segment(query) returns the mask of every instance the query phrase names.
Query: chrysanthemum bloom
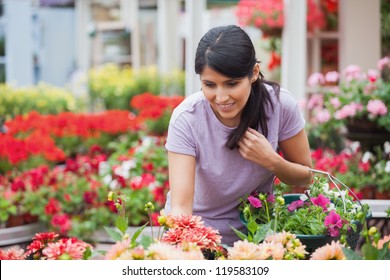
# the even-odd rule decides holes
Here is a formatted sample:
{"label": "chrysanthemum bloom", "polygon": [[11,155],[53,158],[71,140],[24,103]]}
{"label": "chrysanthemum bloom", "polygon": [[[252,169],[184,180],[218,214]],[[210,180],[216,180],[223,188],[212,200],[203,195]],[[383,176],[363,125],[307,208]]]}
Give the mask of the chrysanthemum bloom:
{"label": "chrysanthemum bloom", "polygon": [[106,253],[105,258],[105,260],[114,260],[120,257],[125,251],[129,249],[130,245],[130,239],[126,239],[118,242],[110,248],[110,250]]}
{"label": "chrysanthemum bloom", "polygon": [[298,259],[303,259],[307,253],[305,249],[307,247],[304,245],[302,245],[301,240],[297,239],[296,235],[289,232],[283,231],[278,233],[277,233],[267,236],[265,239],[266,242],[275,244],[279,243],[283,245],[285,256],[289,253],[289,258]]}
{"label": "chrysanthemum bloom", "polygon": [[0,260],[24,260],[25,258],[25,253],[23,249],[22,249],[11,248],[6,251],[0,250]]}
{"label": "chrysanthemum bloom", "polygon": [[146,255],[146,259],[155,260],[178,260],[185,259],[183,254],[180,253],[175,246],[162,242],[158,242],[150,245],[145,254]]}
{"label": "chrysanthemum bloom", "polygon": [[163,236],[161,240],[168,243],[172,245],[177,245],[183,242],[192,242],[197,244],[201,248],[209,249],[214,250],[218,247],[221,241],[221,237],[218,231],[210,227],[206,227],[204,226],[200,216],[181,215],[172,217],[174,221],[174,227],[169,229]]}
{"label": "chrysanthemum bloom", "polygon": [[338,242],[332,241],[331,244],[326,244],[326,245],[316,249],[312,254],[310,260],[345,260],[346,258],[344,254],[342,248],[344,247]]}
{"label": "chrysanthemum bloom", "polygon": [[174,227],[185,229],[183,228],[195,228],[202,227],[204,222],[202,221],[200,216],[192,215],[181,215],[177,216],[172,216],[172,218],[174,222]]}
{"label": "chrysanthemum bloom", "polygon": [[191,242],[185,242],[178,246],[178,249],[183,252],[183,255],[186,260],[204,260],[204,256],[202,252],[200,247],[196,244]]}
{"label": "chrysanthemum bloom", "polygon": [[79,260],[83,259],[84,254],[87,249],[92,249],[91,245],[79,240],[75,238],[61,238],[58,242],[54,243],[49,243],[45,249],[43,249],[42,253],[48,260],[69,259],[75,260]]}
{"label": "chrysanthemum bloom", "polygon": [[265,258],[262,258],[260,250],[259,245],[253,243],[246,240],[241,240],[239,241],[234,242],[233,247],[230,247],[226,250],[228,250],[228,259],[231,260],[260,260]]}
{"label": "chrysanthemum bloom", "polygon": [[[389,241],[390,241],[390,235],[386,235],[388,236],[385,236],[381,239],[378,241],[378,246],[377,244],[378,249],[382,249],[385,243]],[[390,244],[389,242],[388,248],[390,249]]]}

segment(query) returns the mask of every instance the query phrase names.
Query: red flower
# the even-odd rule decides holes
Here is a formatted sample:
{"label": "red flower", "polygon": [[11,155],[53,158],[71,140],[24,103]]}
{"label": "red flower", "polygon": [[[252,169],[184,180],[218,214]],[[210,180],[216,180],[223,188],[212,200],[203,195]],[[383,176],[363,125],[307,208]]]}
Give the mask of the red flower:
{"label": "red flower", "polygon": [[85,191],[83,197],[84,201],[88,204],[94,204],[95,200],[97,199],[98,195],[95,191]]}
{"label": "red flower", "polygon": [[68,215],[66,214],[56,214],[52,217],[51,224],[52,226],[56,228],[59,228],[61,233],[66,234],[66,232],[70,230],[72,225],[71,226],[71,221]]}
{"label": "red flower", "polygon": [[24,191],[25,191],[26,187],[23,179],[19,178],[15,178],[13,182],[12,181],[11,189],[13,192]]}
{"label": "red flower", "polygon": [[45,207],[45,214],[48,215],[52,215],[56,214],[62,210],[61,205],[59,201],[54,198],[50,198],[48,202]]}

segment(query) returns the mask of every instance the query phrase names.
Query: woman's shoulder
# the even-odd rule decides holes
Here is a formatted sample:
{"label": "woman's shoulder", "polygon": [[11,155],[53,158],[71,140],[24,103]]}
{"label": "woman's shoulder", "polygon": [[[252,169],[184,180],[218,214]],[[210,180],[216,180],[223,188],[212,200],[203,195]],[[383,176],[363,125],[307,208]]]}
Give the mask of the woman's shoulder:
{"label": "woman's shoulder", "polygon": [[272,86],[268,84],[264,84],[266,88],[270,94],[271,99],[274,105],[279,106],[277,105],[286,106],[293,106],[297,103],[297,99],[296,98],[291,92],[286,89],[282,87],[279,87],[279,91],[277,93],[275,90]]}
{"label": "woman's shoulder", "polygon": [[202,91],[199,91],[185,98],[174,110],[172,114],[171,121],[171,122],[175,122],[179,117],[182,118],[186,118],[190,119],[192,118],[196,118],[197,115],[203,113],[205,109],[206,101]]}

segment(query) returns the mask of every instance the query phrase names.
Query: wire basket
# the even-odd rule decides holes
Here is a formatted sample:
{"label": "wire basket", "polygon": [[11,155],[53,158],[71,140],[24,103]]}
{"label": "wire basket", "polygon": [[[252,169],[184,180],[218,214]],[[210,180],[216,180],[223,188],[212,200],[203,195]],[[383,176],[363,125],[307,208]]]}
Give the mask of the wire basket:
{"label": "wire basket", "polygon": [[[332,237],[328,235],[305,235],[297,234],[297,238],[301,240],[302,244],[306,245],[306,249],[310,254],[316,250],[316,249],[334,241],[338,241],[339,237]],[[351,189],[338,179],[328,172],[312,169],[310,168],[309,170],[314,173],[318,173],[327,176],[328,180],[333,183],[333,184],[340,194],[341,200],[343,204],[344,211],[346,211],[346,204],[343,194],[342,196],[341,188],[345,188],[350,195],[354,197],[356,202],[362,207],[363,207],[359,199],[356,195]],[[360,233],[363,227],[363,225],[358,221],[353,221],[354,224],[356,224],[356,231],[350,229],[347,234],[346,239],[348,245],[354,250],[356,249],[358,242],[360,238]],[[284,196],[286,204],[289,204],[294,201],[300,199],[301,194],[287,194]],[[366,219],[369,219],[371,217],[371,213],[367,213]]]}

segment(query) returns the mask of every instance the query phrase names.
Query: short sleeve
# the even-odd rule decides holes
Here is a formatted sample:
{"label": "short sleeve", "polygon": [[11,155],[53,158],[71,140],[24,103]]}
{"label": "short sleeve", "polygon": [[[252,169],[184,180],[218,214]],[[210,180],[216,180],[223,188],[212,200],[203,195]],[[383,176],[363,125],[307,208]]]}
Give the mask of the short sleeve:
{"label": "short sleeve", "polygon": [[165,148],[169,151],[182,154],[190,155],[196,157],[196,148],[192,128],[189,121],[185,116],[185,112],[177,116],[173,115],[168,128],[168,134],[166,143]]}
{"label": "short sleeve", "polygon": [[298,103],[294,97],[290,93],[286,91],[281,89],[280,102],[281,100],[281,110],[280,108],[281,115],[280,120],[279,141],[283,141],[288,139],[294,136],[300,132],[305,126],[305,122],[304,118],[301,113],[299,108]]}

